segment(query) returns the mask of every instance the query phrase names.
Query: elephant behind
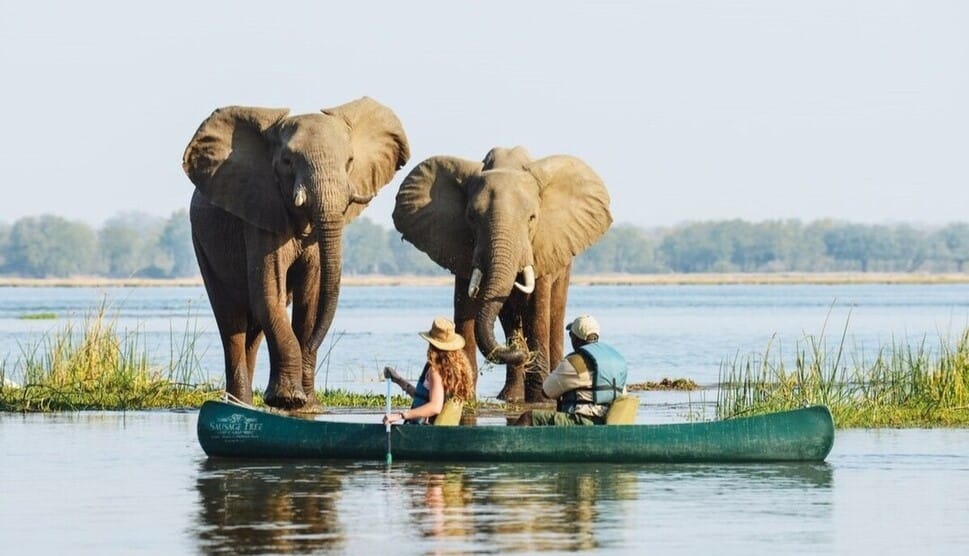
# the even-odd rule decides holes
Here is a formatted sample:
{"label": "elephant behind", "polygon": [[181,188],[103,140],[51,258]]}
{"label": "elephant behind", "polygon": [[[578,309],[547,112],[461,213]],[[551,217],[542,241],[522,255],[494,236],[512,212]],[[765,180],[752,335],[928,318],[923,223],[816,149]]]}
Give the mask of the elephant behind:
{"label": "elephant behind", "polygon": [[[287,109],[232,106],[219,109],[203,122],[184,151],[183,168],[196,187],[190,210],[193,241],[200,269],[219,329],[224,351],[227,393],[251,403],[256,351],[264,334],[269,348],[270,376],[264,399],[269,406],[312,410],[318,406],[314,386],[317,351],[331,325],[337,305],[341,278],[343,229],[409,159],[409,146],[403,129],[393,111],[367,97],[317,113],[289,116]],[[292,302],[292,322],[286,312]]]}
{"label": "elephant behind", "polygon": [[[586,163],[572,156],[559,155],[533,160],[523,147],[492,149],[481,163],[449,156],[438,156],[427,159],[414,168],[400,185],[393,214],[394,223],[405,239],[455,275],[454,312],[456,326],[465,339],[469,359],[476,361],[476,348],[490,361],[507,364],[506,382],[498,397],[510,401],[541,401],[544,397],[540,386],[550,367],[563,357],[565,312],[572,259],[599,239],[612,223],[608,193],[601,179]],[[500,319],[508,343],[499,345],[494,336],[495,318]]]}

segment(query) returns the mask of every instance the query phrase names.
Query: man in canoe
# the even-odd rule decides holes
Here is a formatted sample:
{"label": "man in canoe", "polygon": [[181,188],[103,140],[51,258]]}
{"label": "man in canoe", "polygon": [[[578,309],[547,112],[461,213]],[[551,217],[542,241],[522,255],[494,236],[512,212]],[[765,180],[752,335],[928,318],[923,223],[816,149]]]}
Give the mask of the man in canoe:
{"label": "man in canoe", "polygon": [[557,400],[556,410],[534,410],[523,413],[513,425],[519,426],[560,426],[604,424],[606,414],[612,401],[626,393],[627,364],[623,356],[610,346],[599,341],[600,326],[592,316],[584,315],[577,318],[566,327],[574,351],[566,356],[543,382],[543,391],[546,397]]}
{"label": "man in canoe", "polygon": [[436,317],[433,322],[430,331],[417,333],[428,342],[427,361],[416,385],[411,384],[403,378],[391,367],[385,367],[384,375],[398,385],[407,394],[414,399],[409,411],[393,413],[384,416],[384,423],[402,421],[412,423],[422,423],[433,422],[435,417],[443,410],[445,400],[453,398],[462,401],[470,401],[474,391],[474,374],[469,360],[463,349],[466,341],[456,332],[454,323],[445,317]]}

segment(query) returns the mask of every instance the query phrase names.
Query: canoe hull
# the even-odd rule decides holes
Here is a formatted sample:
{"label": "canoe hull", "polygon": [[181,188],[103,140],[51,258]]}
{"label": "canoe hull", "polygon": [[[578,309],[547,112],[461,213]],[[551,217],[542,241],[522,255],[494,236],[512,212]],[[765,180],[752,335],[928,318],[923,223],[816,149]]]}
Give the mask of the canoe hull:
{"label": "canoe hull", "polygon": [[[676,424],[572,427],[509,427],[505,426],[445,427],[407,425],[393,427],[391,434],[393,460],[540,462],[744,462],[823,461],[833,446],[834,426],[829,409],[818,406],[798,410],[720,421]],[[384,460],[387,452],[387,435],[384,425],[319,421],[289,417],[221,402],[209,401],[200,410],[197,430],[200,444],[209,457]]]}

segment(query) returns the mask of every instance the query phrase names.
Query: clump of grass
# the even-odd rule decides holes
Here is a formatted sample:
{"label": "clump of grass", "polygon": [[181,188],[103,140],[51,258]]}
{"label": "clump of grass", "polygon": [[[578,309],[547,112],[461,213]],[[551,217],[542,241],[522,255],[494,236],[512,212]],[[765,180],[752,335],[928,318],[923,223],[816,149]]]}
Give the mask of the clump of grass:
{"label": "clump of grass", "polygon": [[649,381],[641,383],[633,383],[627,385],[627,390],[632,392],[639,391],[645,391],[662,390],[667,391],[671,390],[678,391],[693,391],[701,388],[696,382],[688,378],[678,378],[676,379],[664,378],[657,382]]}
{"label": "clump of grass", "polygon": [[[325,407],[381,408],[384,408],[386,403],[384,394],[364,393],[355,393],[340,389],[332,390],[321,391],[317,394],[321,404]],[[409,407],[413,400],[408,396],[398,394],[391,397],[391,402],[394,407]]]}
{"label": "clump of grass", "polygon": [[[108,317],[106,307],[103,303],[98,310],[84,319],[83,325],[79,330],[73,320],[31,345],[22,345],[18,367],[22,374],[19,387],[7,387],[0,380],[0,411],[48,411],[92,409],[121,410],[199,406],[204,400],[218,398],[219,390],[204,381],[194,379],[202,376],[194,352],[194,336],[188,329],[180,342],[173,337],[172,357],[167,365],[152,365],[142,335],[135,331],[117,331],[116,322]],[[6,379],[5,364],[2,378]]]}
{"label": "clump of grass", "polygon": [[877,427],[969,426],[969,329],[955,341],[940,337],[937,351],[929,350],[924,339],[917,347],[894,342],[878,348],[872,359],[866,359],[863,352],[848,354],[845,347],[847,323],[840,342],[830,350],[823,336],[806,336],[804,343],[797,343],[793,366],[788,367],[779,351],[775,354],[772,350],[773,338],[763,354],[735,358],[732,362],[721,364],[717,413],[720,418],[777,411],[818,404],[829,406],[836,424],[840,428]]}
{"label": "clump of grass", "polygon": [[19,316],[19,319],[24,320],[53,320],[57,318],[57,314],[53,312],[38,312],[36,313],[26,313]]}

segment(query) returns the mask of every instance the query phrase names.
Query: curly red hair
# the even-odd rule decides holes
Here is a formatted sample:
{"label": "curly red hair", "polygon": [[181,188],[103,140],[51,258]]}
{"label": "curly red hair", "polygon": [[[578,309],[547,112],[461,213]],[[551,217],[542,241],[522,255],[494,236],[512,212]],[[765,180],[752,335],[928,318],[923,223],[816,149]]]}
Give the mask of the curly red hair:
{"label": "curly red hair", "polygon": [[474,399],[475,386],[474,375],[469,359],[463,349],[448,351],[441,350],[429,344],[427,356],[431,368],[436,369],[441,377],[444,390],[447,395],[458,400],[467,401]]}

